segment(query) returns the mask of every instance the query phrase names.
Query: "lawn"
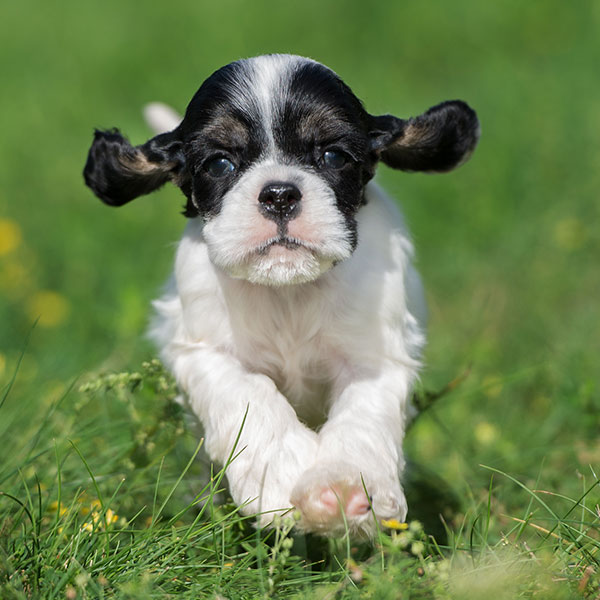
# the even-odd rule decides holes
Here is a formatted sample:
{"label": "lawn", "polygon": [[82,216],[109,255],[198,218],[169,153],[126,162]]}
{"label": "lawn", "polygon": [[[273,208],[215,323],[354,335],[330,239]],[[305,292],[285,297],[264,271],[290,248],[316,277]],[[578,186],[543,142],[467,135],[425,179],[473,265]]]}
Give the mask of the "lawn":
{"label": "lawn", "polygon": [[[600,5],[592,0],[477,3],[468,0],[416,2],[306,1],[301,5],[263,0],[183,1],[161,4],[24,0],[5,4],[0,13],[1,114],[0,159],[0,598],[261,598],[600,598],[600,309],[600,197],[600,42]],[[377,178],[400,201],[413,234],[430,309],[429,340],[421,388],[437,391],[457,377],[462,381],[419,417],[405,442],[411,461],[406,484],[410,499],[409,525],[383,531],[372,546],[297,536],[286,521],[274,533],[256,531],[228,502],[221,475],[204,460],[194,425],[173,400],[177,393],[145,338],[150,303],[168,276],[176,242],[185,224],[182,194],[171,186],[118,210],[102,205],[84,185],[81,173],[94,127],[119,127],[136,144],[150,137],[140,107],[158,99],[182,110],[205,76],[232,59],[269,52],[290,52],[314,57],[338,72],[374,114],[414,115],[445,99],[463,98],[476,109],[483,125],[480,144],[469,164],[446,176],[411,175],[380,168]]]}

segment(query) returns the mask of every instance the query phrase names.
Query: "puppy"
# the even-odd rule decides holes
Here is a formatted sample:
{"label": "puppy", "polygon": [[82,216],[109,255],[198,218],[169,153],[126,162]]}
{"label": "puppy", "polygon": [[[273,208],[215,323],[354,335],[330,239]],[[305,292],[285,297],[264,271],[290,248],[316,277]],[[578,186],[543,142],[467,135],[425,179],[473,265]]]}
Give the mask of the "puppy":
{"label": "puppy", "polygon": [[245,514],[256,514],[261,527],[294,507],[301,513],[299,527],[319,534],[369,536],[376,531],[376,519],[406,519],[407,506],[400,481],[404,465],[402,442],[424,342],[425,305],[419,277],[412,265],[413,247],[399,211],[372,180],[378,162],[403,171],[446,172],[465,162],[475,147],[480,133],[476,114],[462,101],[444,102],[411,119],[372,115],[334,72],[313,60],[289,55],[269,55],[233,62],[211,75],[192,98],[181,123],[134,148],[117,130],[96,131],[84,171],[86,184],[108,205],[120,206],[171,181],[183,191],[188,222],[176,255],[174,275],[163,298],[155,302],[156,317],[153,332],[165,364],[171,369],[204,429],[206,448],[212,460],[226,465],[231,496]]}

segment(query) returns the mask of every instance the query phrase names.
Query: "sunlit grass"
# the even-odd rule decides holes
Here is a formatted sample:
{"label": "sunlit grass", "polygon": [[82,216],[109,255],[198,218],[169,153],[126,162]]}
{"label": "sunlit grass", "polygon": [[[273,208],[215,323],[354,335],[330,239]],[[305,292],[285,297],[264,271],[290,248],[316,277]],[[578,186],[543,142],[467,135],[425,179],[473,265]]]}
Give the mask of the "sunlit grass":
{"label": "sunlit grass", "polygon": [[[385,521],[373,545],[356,546],[349,539],[329,540],[294,534],[294,516],[277,519],[275,531],[258,531],[226,498],[223,475],[196,458],[203,442],[187,433],[172,381],[156,360],[135,371],[92,377],[52,405],[46,414],[36,417],[25,435],[4,434],[3,438],[13,444],[14,462],[3,463],[0,473],[0,598],[66,598],[196,597],[254,598],[259,597],[347,598],[359,597],[400,598],[399,590],[425,598],[594,598],[598,590],[600,557],[600,481],[592,470],[581,476],[577,498],[544,488],[541,475],[534,488],[498,469],[486,466],[488,489],[472,490],[457,512],[444,519],[446,535],[433,538],[419,521]],[[509,514],[502,500],[507,496],[520,500],[521,512]],[[12,394],[8,394],[0,416],[11,410]]]}

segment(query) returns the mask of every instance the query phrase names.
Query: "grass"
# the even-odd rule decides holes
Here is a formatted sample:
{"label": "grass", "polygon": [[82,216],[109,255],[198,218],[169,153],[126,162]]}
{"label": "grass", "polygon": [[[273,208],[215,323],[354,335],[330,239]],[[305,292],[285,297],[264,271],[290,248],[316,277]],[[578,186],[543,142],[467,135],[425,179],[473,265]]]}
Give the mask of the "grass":
{"label": "grass", "polygon": [[[491,482],[487,490],[472,489],[469,500],[461,502],[461,512],[446,515],[446,534],[433,538],[416,519],[408,525],[390,522],[372,546],[353,546],[348,539],[326,541],[293,533],[293,519],[281,519],[274,531],[256,531],[232,504],[223,503],[223,473],[207,474],[207,467],[195,457],[202,446],[184,425],[184,415],[175,400],[176,389],[157,361],[143,364],[141,371],[97,376],[50,405],[21,439],[21,447],[13,448],[14,460],[1,465],[0,492],[0,589],[3,598],[106,598],[219,597],[232,598],[276,597],[315,598],[482,598],[490,594],[499,598],[548,598],[597,597],[600,554],[600,514],[597,506],[600,482],[594,473],[580,479],[581,494],[575,498],[527,486],[520,480],[493,467],[486,467]],[[501,504],[504,494],[513,498],[521,491],[522,510],[515,516],[507,516]],[[50,439],[45,428],[57,428],[60,422],[61,437]]]}
{"label": "grass", "polygon": [[[598,107],[600,98],[598,27],[600,11],[594,2],[473,2],[378,3],[305,0],[302,7],[270,0],[175,3],[149,6],[108,0],[102,4],[25,0],[3,6],[0,33],[2,74],[0,168],[0,598],[288,597],[293,598],[599,598],[600,427],[598,290],[600,286]],[[415,239],[431,313],[423,388],[439,389],[471,367],[468,377],[425,412],[409,433],[405,447],[412,460],[407,476],[411,522],[420,521],[425,529],[385,530],[372,547],[293,536],[284,522],[278,532],[256,532],[227,501],[221,480],[204,459],[193,460],[200,438],[174,401],[176,393],[144,338],[150,303],[169,273],[174,243],[183,228],[182,199],[172,187],[116,211],[100,205],[83,186],[81,172],[93,127],[119,126],[137,144],[149,137],[139,110],[146,101],[164,100],[181,110],[205,75],[234,58],[275,51],[307,54],[335,68],[374,113],[416,114],[445,98],[464,98],[477,109],[483,128],[482,142],[468,166],[440,178],[380,171],[379,179],[401,202]]]}

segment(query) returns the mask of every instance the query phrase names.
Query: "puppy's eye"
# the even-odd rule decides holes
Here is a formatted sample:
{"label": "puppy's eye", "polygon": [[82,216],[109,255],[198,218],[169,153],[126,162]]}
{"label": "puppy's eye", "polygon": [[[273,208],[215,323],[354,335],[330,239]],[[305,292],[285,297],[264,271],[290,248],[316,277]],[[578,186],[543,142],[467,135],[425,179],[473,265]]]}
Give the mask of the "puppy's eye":
{"label": "puppy's eye", "polygon": [[205,163],[205,170],[212,176],[218,178],[224,177],[234,172],[236,167],[231,161],[224,157],[218,157],[210,160]]}
{"label": "puppy's eye", "polygon": [[340,169],[346,164],[348,160],[346,154],[340,151],[328,150],[323,153],[321,161],[322,166],[326,168],[335,170]]}

